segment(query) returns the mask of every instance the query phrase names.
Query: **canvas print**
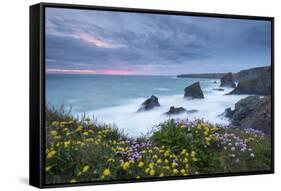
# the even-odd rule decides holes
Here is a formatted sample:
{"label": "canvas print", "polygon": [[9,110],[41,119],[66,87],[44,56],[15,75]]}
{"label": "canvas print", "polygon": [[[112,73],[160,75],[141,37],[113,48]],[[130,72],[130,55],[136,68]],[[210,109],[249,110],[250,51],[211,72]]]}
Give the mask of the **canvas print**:
{"label": "canvas print", "polygon": [[190,16],[127,12],[46,7],[45,12],[45,155],[44,179],[46,184],[54,184],[146,179],[151,178],[174,177],[251,172],[271,170],[272,155],[271,144],[272,121],[271,114],[271,21],[262,20],[198,16]]}

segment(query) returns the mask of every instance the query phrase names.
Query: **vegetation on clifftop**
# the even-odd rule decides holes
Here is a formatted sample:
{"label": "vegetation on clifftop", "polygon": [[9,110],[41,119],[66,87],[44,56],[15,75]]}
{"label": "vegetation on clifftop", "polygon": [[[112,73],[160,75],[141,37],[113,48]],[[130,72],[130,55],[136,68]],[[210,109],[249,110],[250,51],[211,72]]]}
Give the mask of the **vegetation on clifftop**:
{"label": "vegetation on clifftop", "polygon": [[46,112],[46,159],[45,174],[47,184],[110,180],[127,179],[136,179],[152,177],[177,176],[185,176],[197,174],[201,174],[250,171],[263,170],[270,170],[271,166],[271,141],[269,137],[260,131],[252,129],[246,129],[242,130],[226,128],[218,125],[214,125],[200,120],[193,121],[183,120],[182,121],[171,119],[158,125],[149,137],[145,137],[134,139],[128,137],[109,125],[99,125],[92,119],[88,117],[83,117],[79,119],[72,116],[62,108],[57,108],[47,107]]}

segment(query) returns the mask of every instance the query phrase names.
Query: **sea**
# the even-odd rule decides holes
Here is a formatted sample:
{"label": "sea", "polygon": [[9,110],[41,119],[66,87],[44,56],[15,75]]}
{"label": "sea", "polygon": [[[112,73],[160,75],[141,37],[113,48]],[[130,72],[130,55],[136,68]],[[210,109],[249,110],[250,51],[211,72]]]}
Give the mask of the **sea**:
{"label": "sea", "polygon": [[[79,117],[85,114],[95,119],[98,124],[109,124],[113,126],[131,137],[137,137],[149,134],[156,125],[170,118],[184,119],[188,118],[189,120],[202,119],[214,123],[229,125],[229,120],[221,115],[226,108],[234,108],[236,102],[247,96],[244,95],[225,95],[233,89],[224,87],[225,91],[217,91],[212,89],[219,88],[220,80],[216,79],[186,78],[178,78],[175,76],[144,76],[122,75],[97,75],[75,74],[46,74],[46,103],[55,106],[59,106],[64,105],[65,109],[70,110],[73,115]],[[184,88],[199,80],[205,99],[188,99],[184,98]],[[152,95],[157,96],[161,106],[146,112],[137,112],[143,102]],[[180,115],[170,116],[163,114],[168,111],[171,106],[179,107],[183,107],[188,110],[198,110],[198,112],[192,113],[185,113]]]}

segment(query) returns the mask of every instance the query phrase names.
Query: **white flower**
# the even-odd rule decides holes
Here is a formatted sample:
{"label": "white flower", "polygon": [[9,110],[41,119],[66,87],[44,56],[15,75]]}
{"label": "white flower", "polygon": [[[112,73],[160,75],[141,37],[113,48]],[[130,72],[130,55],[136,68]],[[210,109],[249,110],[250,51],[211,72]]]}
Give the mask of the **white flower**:
{"label": "white flower", "polygon": [[250,156],[252,158],[256,157],[255,156],[254,153],[251,153]]}

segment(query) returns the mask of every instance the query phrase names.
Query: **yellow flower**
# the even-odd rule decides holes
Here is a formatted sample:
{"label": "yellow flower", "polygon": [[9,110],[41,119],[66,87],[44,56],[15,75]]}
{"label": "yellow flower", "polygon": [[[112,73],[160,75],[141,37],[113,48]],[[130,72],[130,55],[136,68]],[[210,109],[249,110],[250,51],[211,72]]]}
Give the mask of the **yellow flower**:
{"label": "yellow flower", "polygon": [[188,161],[188,158],[184,158],[183,161],[184,163],[188,163],[189,159]]}
{"label": "yellow flower", "polygon": [[162,167],[167,170],[170,170],[170,168],[171,167],[167,166]]}
{"label": "yellow flower", "polygon": [[169,162],[166,158],[164,161],[166,164],[169,163]]}
{"label": "yellow flower", "polygon": [[83,170],[82,170],[84,173],[88,171],[90,167],[87,165],[86,164],[83,168]]}
{"label": "yellow flower", "polygon": [[144,164],[141,160],[138,164],[138,167],[142,168],[144,165]]}
{"label": "yellow flower", "polygon": [[158,163],[156,164],[161,164],[162,162],[161,158],[160,160],[159,158],[156,162]]}
{"label": "yellow flower", "polygon": [[131,164],[134,164],[134,160],[129,160],[130,165]]}
{"label": "yellow flower", "polygon": [[150,176],[154,176],[156,172],[154,169],[151,169],[150,172]]}
{"label": "yellow flower", "polygon": [[192,157],[192,159],[195,163],[198,159],[196,157]]}
{"label": "yellow flower", "polygon": [[165,175],[166,174],[162,173],[158,176],[160,177],[164,177]]}
{"label": "yellow flower", "polygon": [[170,155],[169,151],[166,151],[164,154],[165,157],[168,157]]}
{"label": "yellow flower", "polygon": [[146,168],[145,171],[146,174],[148,174],[150,170],[150,168]]}
{"label": "yellow flower", "polygon": [[187,152],[186,149],[183,149],[181,153],[183,155]]}
{"label": "yellow flower", "polygon": [[105,177],[110,176],[111,173],[109,168],[108,168],[104,170],[103,173],[103,174]]}
{"label": "yellow flower", "polygon": [[124,162],[122,166],[123,170],[128,170],[129,166],[129,162],[125,162],[125,164]]}
{"label": "yellow flower", "polygon": [[152,162],[150,162],[148,166],[151,168],[155,167],[154,166],[154,163]]}
{"label": "yellow flower", "polygon": [[60,142],[58,142],[57,144],[56,142],[56,147],[59,147],[60,146]]}
{"label": "yellow flower", "polygon": [[178,174],[178,170],[177,169],[173,169],[173,172],[175,175]]}
{"label": "yellow flower", "polygon": [[195,157],[196,153],[195,151],[191,151],[191,157]]}
{"label": "yellow flower", "polygon": [[46,166],[45,168],[45,172],[47,172],[53,167],[51,166]]}
{"label": "yellow flower", "polygon": [[140,176],[136,176],[136,179],[140,179]]}
{"label": "yellow flower", "polygon": [[57,152],[54,150],[50,151],[47,155],[47,159],[49,159],[53,157]]}
{"label": "yellow flower", "polygon": [[176,163],[173,162],[172,164],[172,168],[176,167]]}
{"label": "yellow flower", "polygon": [[51,126],[57,126],[58,124],[58,122],[57,121],[53,121],[51,124]]}
{"label": "yellow flower", "polygon": [[153,155],[153,157],[151,157],[157,159],[159,157],[157,155]]}
{"label": "yellow flower", "polygon": [[84,134],[82,135],[88,135],[90,134],[86,131],[82,133]]}
{"label": "yellow flower", "polygon": [[185,168],[188,169],[189,168],[189,164],[185,164]]}
{"label": "yellow flower", "polygon": [[70,139],[69,141],[65,141],[64,144],[65,147],[67,148],[69,146],[70,142]]}
{"label": "yellow flower", "polygon": [[70,183],[76,183],[78,181],[76,179],[72,179],[71,178]]}
{"label": "yellow flower", "polygon": [[110,157],[107,161],[108,163],[111,162],[115,162],[115,159],[111,158]]}
{"label": "yellow flower", "polygon": [[60,136],[54,136],[54,139],[60,139],[62,137]]}
{"label": "yellow flower", "polygon": [[87,137],[86,142],[94,142],[94,139],[92,138],[88,138]]}
{"label": "yellow flower", "polygon": [[179,171],[183,174],[185,174],[187,172],[183,169],[182,169]]}
{"label": "yellow flower", "polygon": [[54,136],[58,134],[56,130],[51,130],[50,134],[51,132],[51,136],[52,134]]}

